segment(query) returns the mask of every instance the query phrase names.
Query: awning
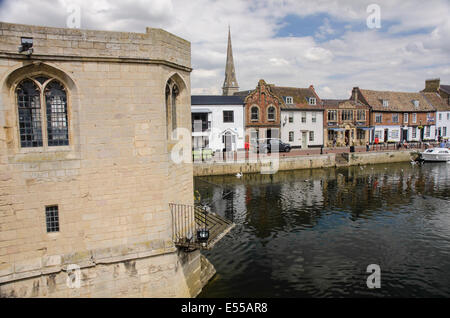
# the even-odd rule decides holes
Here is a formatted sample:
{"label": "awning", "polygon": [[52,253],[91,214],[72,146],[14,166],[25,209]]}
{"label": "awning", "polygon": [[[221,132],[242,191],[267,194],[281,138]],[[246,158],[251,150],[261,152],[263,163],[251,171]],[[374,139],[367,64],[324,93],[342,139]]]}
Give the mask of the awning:
{"label": "awning", "polygon": [[213,112],[209,109],[205,108],[200,108],[202,109],[191,109],[191,113],[211,113]]}
{"label": "awning", "polygon": [[341,128],[328,128],[328,130],[335,131],[339,131],[337,132],[341,131],[345,131],[345,129]]}
{"label": "awning", "polygon": [[367,131],[371,130],[374,128],[366,127],[358,127],[356,128],[362,130]]}

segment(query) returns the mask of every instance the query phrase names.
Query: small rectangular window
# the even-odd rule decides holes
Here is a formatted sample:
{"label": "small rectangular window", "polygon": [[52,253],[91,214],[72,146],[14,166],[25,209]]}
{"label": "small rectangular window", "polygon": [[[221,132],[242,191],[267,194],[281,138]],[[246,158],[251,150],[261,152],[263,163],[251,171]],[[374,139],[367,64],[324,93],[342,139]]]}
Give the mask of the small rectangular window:
{"label": "small rectangular window", "polygon": [[337,111],[335,110],[332,110],[328,111],[328,121],[337,121]]}
{"label": "small rectangular window", "polygon": [[377,123],[381,123],[382,121],[382,114],[376,114],[375,117],[375,122]]}
{"label": "small rectangular window", "polygon": [[341,117],[342,121],[353,121],[353,110],[343,110],[341,114]]}
{"label": "small rectangular window", "polygon": [[59,217],[58,206],[50,206],[46,207],[46,222],[47,232],[50,233],[59,232]]}
{"label": "small rectangular window", "polygon": [[312,105],[316,105],[316,98],[309,98],[309,104]]}
{"label": "small rectangular window", "polygon": [[312,123],[316,123],[317,121],[317,114],[313,112],[312,115]]}
{"label": "small rectangular window", "polygon": [[234,121],[234,111],[223,111],[223,122],[226,123],[233,123]]}
{"label": "small rectangular window", "polygon": [[408,118],[409,120],[408,116],[408,113],[404,113],[404,123],[408,123]]}
{"label": "small rectangular window", "polygon": [[314,140],[314,131],[310,131],[309,134],[309,141],[313,142]]}
{"label": "small rectangular window", "polygon": [[293,142],[294,140],[294,132],[292,131],[290,132],[289,133],[289,142]]}
{"label": "small rectangular window", "polygon": [[383,102],[383,106],[385,107],[389,107],[389,102],[390,101],[386,100],[381,101]]}
{"label": "small rectangular window", "polygon": [[364,110],[358,110],[357,113],[357,120],[360,121],[365,121],[366,119],[366,111]]}
{"label": "small rectangular window", "polygon": [[392,121],[393,123],[397,123],[399,122],[399,118],[398,114],[392,114]]}
{"label": "small rectangular window", "polygon": [[287,96],[286,99],[286,104],[293,104],[293,97],[289,96]]}
{"label": "small rectangular window", "polygon": [[418,114],[414,113],[412,115],[412,123],[416,123],[417,121],[417,115]]}
{"label": "small rectangular window", "polygon": [[295,114],[291,113],[289,115],[289,123],[293,123],[294,121],[294,115]]}
{"label": "small rectangular window", "polygon": [[306,116],[306,112],[302,112],[302,120],[301,118],[302,122],[302,123],[306,123],[307,121]]}

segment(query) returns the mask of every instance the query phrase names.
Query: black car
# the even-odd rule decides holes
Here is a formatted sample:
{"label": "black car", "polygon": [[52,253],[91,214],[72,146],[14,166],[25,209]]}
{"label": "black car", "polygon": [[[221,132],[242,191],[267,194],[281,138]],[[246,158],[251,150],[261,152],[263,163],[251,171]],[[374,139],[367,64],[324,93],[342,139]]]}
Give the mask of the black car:
{"label": "black car", "polygon": [[270,139],[265,139],[260,141],[259,144],[258,150],[262,153],[281,152],[290,152],[291,150],[291,145],[283,142],[280,139],[276,139],[272,138]]}

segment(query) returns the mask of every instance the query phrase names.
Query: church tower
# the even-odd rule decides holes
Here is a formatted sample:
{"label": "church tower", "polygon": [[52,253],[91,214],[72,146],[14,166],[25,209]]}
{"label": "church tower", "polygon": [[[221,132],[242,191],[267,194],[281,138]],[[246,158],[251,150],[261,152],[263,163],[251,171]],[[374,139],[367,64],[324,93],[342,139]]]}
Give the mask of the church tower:
{"label": "church tower", "polygon": [[232,96],[234,93],[239,91],[239,88],[238,83],[236,78],[235,69],[232,50],[231,37],[231,32],[229,27],[228,41],[227,56],[226,68],[225,73],[225,79],[223,87],[223,96]]}

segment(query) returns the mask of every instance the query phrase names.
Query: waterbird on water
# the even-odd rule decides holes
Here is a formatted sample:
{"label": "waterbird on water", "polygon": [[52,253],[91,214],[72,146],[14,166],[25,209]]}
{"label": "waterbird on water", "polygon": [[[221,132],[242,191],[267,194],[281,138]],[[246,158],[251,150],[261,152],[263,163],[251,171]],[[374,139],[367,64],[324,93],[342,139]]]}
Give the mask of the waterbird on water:
{"label": "waterbird on water", "polygon": [[236,174],[237,179],[238,178],[241,178],[243,176],[242,173],[240,173]]}

